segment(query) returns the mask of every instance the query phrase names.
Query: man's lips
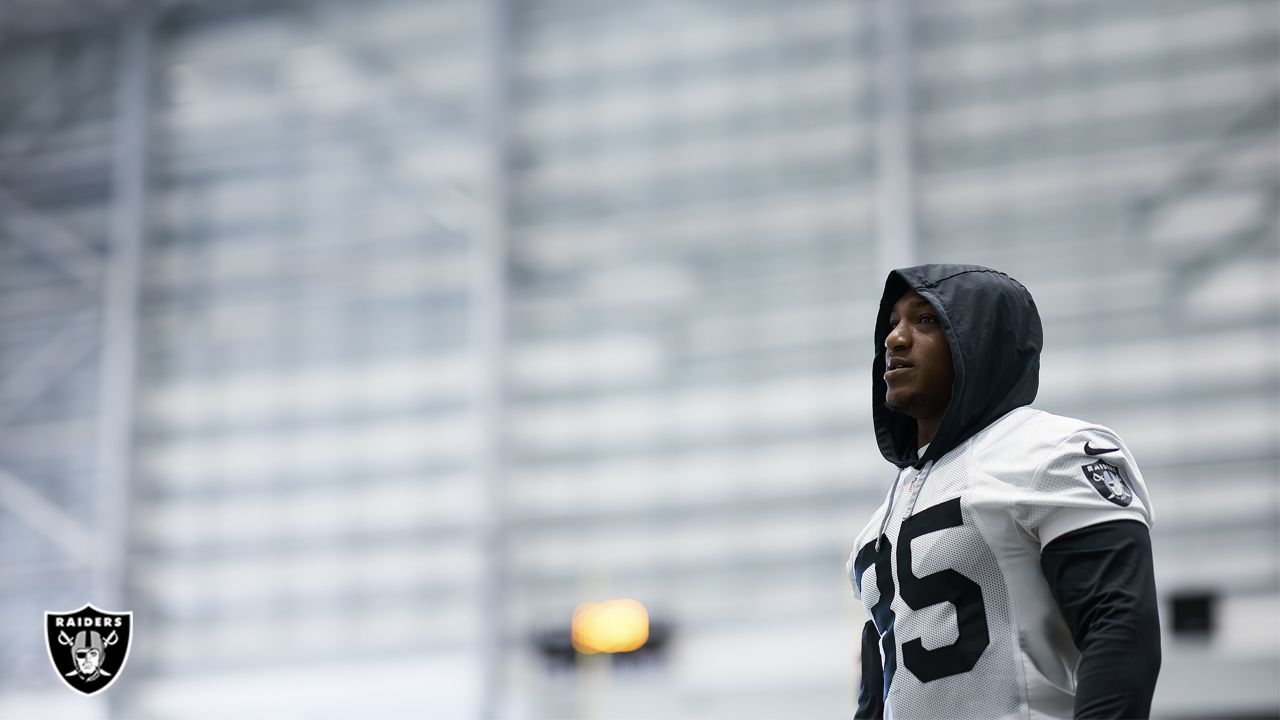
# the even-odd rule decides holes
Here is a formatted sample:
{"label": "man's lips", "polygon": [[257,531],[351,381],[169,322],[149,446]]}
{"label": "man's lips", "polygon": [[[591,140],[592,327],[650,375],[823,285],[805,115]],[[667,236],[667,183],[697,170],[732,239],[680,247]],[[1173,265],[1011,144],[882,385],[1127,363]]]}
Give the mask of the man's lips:
{"label": "man's lips", "polygon": [[906,366],[887,371],[882,375],[886,381],[892,380],[901,376],[913,370],[914,368],[909,366]]}
{"label": "man's lips", "polygon": [[914,365],[903,359],[897,358],[889,358],[886,364],[886,370],[883,376],[886,381],[901,375],[914,368]]}

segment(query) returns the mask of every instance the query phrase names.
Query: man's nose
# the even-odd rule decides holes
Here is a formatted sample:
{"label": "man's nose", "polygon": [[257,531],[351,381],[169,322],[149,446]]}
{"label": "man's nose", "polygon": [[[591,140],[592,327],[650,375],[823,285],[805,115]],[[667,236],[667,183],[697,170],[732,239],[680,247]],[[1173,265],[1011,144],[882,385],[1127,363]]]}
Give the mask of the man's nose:
{"label": "man's nose", "polygon": [[902,324],[900,321],[897,325],[891,326],[890,331],[886,337],[885,344],[885,349],[892,349],[900,347],[905,347],[908,343],[906,333],[899,330]]}

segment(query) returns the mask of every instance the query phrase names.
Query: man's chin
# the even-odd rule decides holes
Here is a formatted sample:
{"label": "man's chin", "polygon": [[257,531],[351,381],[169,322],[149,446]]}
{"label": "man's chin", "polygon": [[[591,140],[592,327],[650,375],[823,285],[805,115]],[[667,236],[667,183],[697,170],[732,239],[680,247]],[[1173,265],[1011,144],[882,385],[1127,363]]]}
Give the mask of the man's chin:
{"label": "man's chin", "polygon": [[891,394],[886,394],[884,405],[890,411],[914,417],[912,411],[915,405],[910,397],[906,397],[901,395],[895,396]]}

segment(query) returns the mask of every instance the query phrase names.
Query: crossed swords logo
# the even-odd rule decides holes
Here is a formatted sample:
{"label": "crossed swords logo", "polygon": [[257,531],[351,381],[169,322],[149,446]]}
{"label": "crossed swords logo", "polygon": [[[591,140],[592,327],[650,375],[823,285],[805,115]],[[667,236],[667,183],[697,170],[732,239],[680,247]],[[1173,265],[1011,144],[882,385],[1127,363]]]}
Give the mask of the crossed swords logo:
{"label": "crossed swords logo", "polygon": [[80,631],[74,640],[64,631],[59,632],[58,641],[61,645],[70,646],[75,667],[63,675],[68,677],[78,675],[86,680],[96,679],[99,675],[109,678],[112,674],[101,667],[106,648],[115,645],[119,640],[117,632],[113,630],[105,639],[96,631]]}
{"label": "crossed swords logo", "polygon": [[69,612],[45,611],[45,639],[49,657],[58,677],[71,689],[85,696],[92,696],[104,691],[118,680],[127,661],[133,644],[133,613],[103,611],[87,604],[77,610]]}

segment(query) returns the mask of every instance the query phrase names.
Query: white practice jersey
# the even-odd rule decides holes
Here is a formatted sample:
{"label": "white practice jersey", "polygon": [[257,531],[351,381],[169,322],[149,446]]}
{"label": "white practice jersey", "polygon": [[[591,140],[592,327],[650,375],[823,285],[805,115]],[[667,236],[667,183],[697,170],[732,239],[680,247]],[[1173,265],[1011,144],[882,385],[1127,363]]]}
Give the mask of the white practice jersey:
{"label": "white practice jersey", "polygon": [[1151,526],[1153,515],[1145,485],[1128,449],[1110,429],[1026,407],[1012,410],[920,471],[909,467],[900,471],[894,489],[860,534],[847,566],[852,584],[878,630],[886,688],[885,716],[899,719],[1010,718],[1072,718],[1079,653],[1041,570],[1041,548],[1061,535],[1093,524],[1130,519]]}

